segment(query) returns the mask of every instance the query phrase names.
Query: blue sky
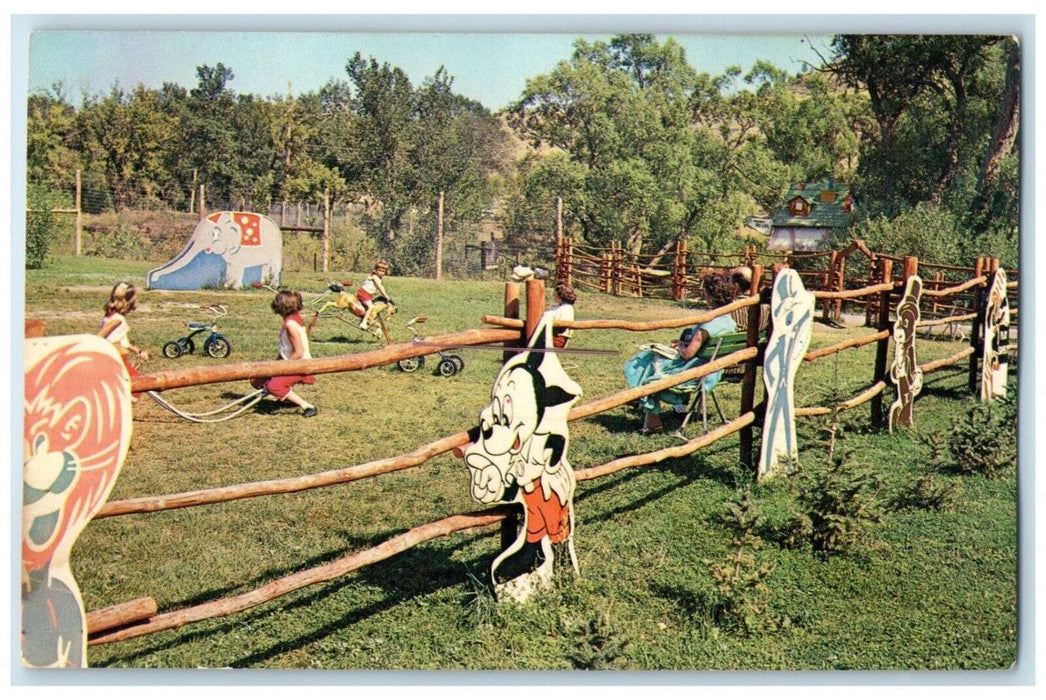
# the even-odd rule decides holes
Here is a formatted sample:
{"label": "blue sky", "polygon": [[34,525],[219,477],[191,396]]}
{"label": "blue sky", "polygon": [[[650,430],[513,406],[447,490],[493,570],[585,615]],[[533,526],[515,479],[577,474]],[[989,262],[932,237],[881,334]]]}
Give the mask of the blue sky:
{"label": "blue sky", "polygon": [[[454,78],[454,90],[495,110],[506,106],[523,92],[527,78],[549,72],[560,61],[570,57],[575,39],[608,39],[610,34],[556,33],[460,33],[447,32],[371,33],[147,31],[49,31],[37,31],[30,36],[28,58],[28,92],[45,91],[60,80],[66,98],[78,103],[82,94],[95,95],[107,92],[114,84],[129,89],[140,83],[154,89],[169,81],[188,88],[197,85],[196,66],[222,63],[235,72],[230,87],[237,92],[268,96],[287,93],[288,85],[294,94],[315,90],[331,79],[346,79],[345,64],[355,52],[404,69],[416,85],[443,65]],[[689,63],[700,71],[716,74],[733,64],[746,70],[762,58],[794,73],[799,71],[801,61],[820,62],[811,45],[826,54],[829,36],[792,34],[758,35],[680,33],[671,35],[684,46]]]}

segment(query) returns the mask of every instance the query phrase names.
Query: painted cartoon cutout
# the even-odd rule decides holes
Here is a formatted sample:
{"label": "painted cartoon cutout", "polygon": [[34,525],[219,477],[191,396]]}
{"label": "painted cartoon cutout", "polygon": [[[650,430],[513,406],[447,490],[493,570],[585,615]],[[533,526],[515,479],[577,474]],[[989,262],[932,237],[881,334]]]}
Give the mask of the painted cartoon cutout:
{"label": "painted cartoon cutout", "polygon": [[513,544],[495,558],[491,566],[491,575],[498,599],[524,600],[533,592],[550,584],[554,558],[552,545],[565,543],[574,571],[579,571],[573,545],[574,518],[573,505],[575,478],[567,457],[569,438],[567,418],[570,408],[582,394],[581,387],[565,373],[556,354],[542,350],[552,347],[552,311],[542,317],[526,351],[510,359],[501,369],[493,385],[490,404],[481,411],[478,426],[469,433],[471,443],[464,452],[464,459],[471,476],[471,493],[474,499],[484,504],[514,502],[523,505],[524,526]]}
{"label": "painted cartoon cutout", "polygon": [[1005,397],[1008,371],[1008,354],[1005,348],[1009,340],[1010,313],[1006,288],[1006,272],[1001,268],[996,270],[991,280],[985,313],[980,400],[990,400],[997,397]]}
{"label": "painted cartoon cutout", "polygon": [[905,292],[897,308],[897,318],[893,327],[894,353],[890,376],[896,388],[896,399],[890,406],[888,418],[888,428],[891,433],[895,426],[911,427],[913,423],[913,410],[915,399],[921,391],[923,383],[923,374],[916,361],[915,343],[918,325],[921,315],[919,306],[923,285],[920,276],[913,276],[908,278]]}
{"label": "painted cartoon cutout", "polygon": [[160,267],[150,270],[147,276],[148,289],[193,290],[209,287],[225,287],[238,288],[251,285],[256,282],[278,286],[282,270],[282,232],[273,220],[257,213],[234,211],[219,211],[202,218],[194,229],[187,244],[177,256]]}
{"label": "painted cartoon cutout", "polygon": [[25,383],[24,400],[21,601],[22,606],[21,659],[23,666],[86,668],[87,628],[82,599],[70,566],[70,550],[88,522],[107,499],[126,455],[131,435],[131,402],[128,373],[112,344],[94,335],[26,339],[25,344]]}
{"label": "painted cartoon cutout", "polygon": [[786,267],[778,275],[774,282],[771,306],[773,330],[765,352],[763,379],[767,390],[766,412],[764,422],[758,476],[762,478],[777,471],[783,458],[798,458],[793,388],[795,376],[810,343],[814,308],[814,295],[805,289],[798,272]]}

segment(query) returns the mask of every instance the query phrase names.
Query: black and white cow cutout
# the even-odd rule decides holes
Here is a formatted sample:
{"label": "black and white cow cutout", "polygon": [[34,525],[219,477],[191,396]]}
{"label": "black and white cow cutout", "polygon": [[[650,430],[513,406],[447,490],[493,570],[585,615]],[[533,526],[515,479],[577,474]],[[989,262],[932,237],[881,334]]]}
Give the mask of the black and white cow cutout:
{"label": "black and white cow cutout", "polygon": [[578,568],[573,542],[574,523],[573,498],[576,481],[567,457],[569,442],[568,414],[571,407],[582,395],[581,387],[566,374],[554,350],[552,340],[552,316],[550,311],[542,317],[525,351],[506,361],[493,384],[490,403],[480,412],[479,425],[469,431],[470,443],[464,452],[464,460],[470,472],[472,497],[482,503],[520,503],[524,513],[523,526],[515,541],[495,558],[491,566],[492,583],[499,599],[525,600],[536,590],[550,586],[554,562],[553,544],[564,544],[576,573]]}

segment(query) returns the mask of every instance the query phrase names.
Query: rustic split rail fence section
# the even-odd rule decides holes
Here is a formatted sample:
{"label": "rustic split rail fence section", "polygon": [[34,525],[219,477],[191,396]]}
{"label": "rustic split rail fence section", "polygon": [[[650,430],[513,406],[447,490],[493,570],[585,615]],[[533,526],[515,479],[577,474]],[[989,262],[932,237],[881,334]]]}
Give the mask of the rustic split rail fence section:
{"label": "rustic split rail fence section", "polygon": [[[694,297],[699,275],[747,264],[753,273],[749,292],[725,306],[700,312],[686,311],[675,319],[639,322],[608,319],[581,319],[556,325],[577,330],[616,329],[640,332],[688,327],[729,313],[746,322],[747,346],[694,368],[574,406],[568,420],[580,421],[729,367],[742,374],[737,415],[703,434],[651,452],[624,455],[605,463],[575,468],[576,480],[583,481],[690,455],[737,433],[740,461],[766,479],[782,468],[769,433],[797,417],[825,415],[869,405],[871,425],[882,430],[908,425],[924,376],[947,369],[969,372],[969,391],[989,400],[1000,393],[998,370],[1018,348],[1009,340],[1008,323],[1018,315],[1016,273],[1002,270],[995,259],[980,259],[974,269],[920,264],[915,259],[865,255],[869,265],[860,285],[844,273],[847,255],[860,249],[805,256],[755,256],[753,252],[695,264],[682,243],[671,255],[639,260],[616,247],[597,252],[561,238],[557,250],[556,276],[580,288],[611,294],[669,297],[683,302]],[[149,596],[87,614],[88,644],[102,644],[131,639],[246,610],[297,590],[336,579],[434,539],[460,532],[500,525],[502,538],[515,536],[516,510],[508,505],[451,515],[410,529],[374,547],[277,579],[246,593],[160,613]],[[104,503],[95,518],[205,506],[240,499],[273,496],[341,484],[426,465],[431,459],[463,447],[470,440],[465,430],[430,441],[407,453],[314,474],[163,495],[150,495]],[[368,352],[309,360],[243,363],[145,374],[131,380],[131,392],[157,391],[282,374],[316,374],[366,370],[432,351],[407,342]],[[771,387],[770,382],[794,377],[799,365],[872,344],[876,349],[866,388],[836,405],[791,407],[791,384]],[[505,343],[507,354],[527,343],[544,311],[545,282],[531,279],[524,284],[507,283],[503,314],[482,316],[483,327],[430,338],[431,342],[452,348]],[[863,309],[870,328],[867,334],[812,351],[796,339],[800,330],[785,328],[784,305],[791,300],[812,310],[817,303],[827,322],[837,317],[844,304]],[[970,344],[958,353],[917,363],[915,349],[921,332],[942,326],[965,329]],[[769,303],[770,337],[759,333]],[[757,405],[759,369],[763,369],[763,398]],[[884,400],[892,383],[896,400],[888,407]],[[762,449],[756,444],[756,428],[761,428]],[[814,260],[826,266],[820,270],[809,269]]]}

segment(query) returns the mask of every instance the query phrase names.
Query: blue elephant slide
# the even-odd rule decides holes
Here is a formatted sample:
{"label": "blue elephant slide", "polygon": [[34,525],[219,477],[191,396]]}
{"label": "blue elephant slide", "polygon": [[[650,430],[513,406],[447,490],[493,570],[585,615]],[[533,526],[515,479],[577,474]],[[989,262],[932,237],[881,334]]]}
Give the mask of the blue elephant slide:
{"label": "blue elephant slide", "polygon": [[147,289],[186,290],[229,288],[238,289],[258,282],[275,286],[279,286],[282,269],[282,232],[275,222],[263,215],[251,212],[222,211],[212,213],[199,221],[182,251],[164,265],[149,271],[147,278]]}

